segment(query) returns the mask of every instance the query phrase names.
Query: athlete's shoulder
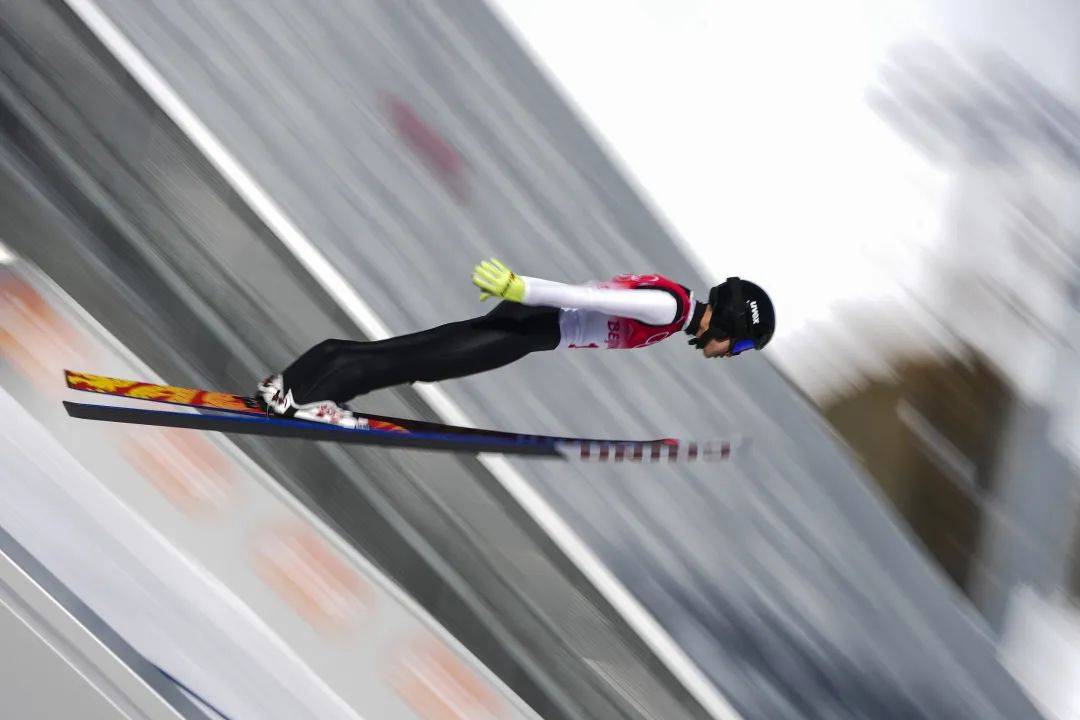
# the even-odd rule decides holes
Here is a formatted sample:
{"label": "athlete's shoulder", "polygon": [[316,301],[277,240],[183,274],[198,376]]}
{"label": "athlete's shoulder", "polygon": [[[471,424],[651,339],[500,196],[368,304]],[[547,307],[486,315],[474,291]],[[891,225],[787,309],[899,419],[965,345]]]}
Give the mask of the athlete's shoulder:
{"label": "athlete's shoulder", "polygon": [[683,285],[667,277],[657,273],[639,274],[641,273],[628,273],[615,276],[606,283],[615,286],[641,288],[653,287],[662,288],[686,288]]}
{"label": "athlete's shoulder", "polygon": [[651,274],[627,274],[618,276],[613,279],[614,286],[638,289],[652,289],[664,291],[674,296],[682,309],[689,306],[692,296],[691,290],[684,285],[672,279],[656,273]]}

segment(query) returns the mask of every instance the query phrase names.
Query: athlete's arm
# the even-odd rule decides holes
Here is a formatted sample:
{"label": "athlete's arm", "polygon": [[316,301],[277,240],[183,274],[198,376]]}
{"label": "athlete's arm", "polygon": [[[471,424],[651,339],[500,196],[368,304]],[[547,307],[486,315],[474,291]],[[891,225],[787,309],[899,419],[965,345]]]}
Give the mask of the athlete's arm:
{"label": "athlete's arm", "polygon": [[610,315],[632,318],[648,324],[661,325],[672,322],[676,315],[677,305],[675,298],[669,293],[662,290],[642,289],[605,288],[586,285],[570,285],[531,277],[521,276],[525,286],[522,304],[534,306],[546,306],[594,311]]}
{"label": "athlete's arm", "polygon": [[483,291],[480,298],[497,297],[531,306],[543,306],[593,311],[615,316],[628,317],[650,324],[661,325],[672,322],[678,310],[676,299],[663,290],[642,289],[603,288],[586,285],[570,285],[542,279],[516,275],[498,260],[492,259],[475,266],[472,282]]}

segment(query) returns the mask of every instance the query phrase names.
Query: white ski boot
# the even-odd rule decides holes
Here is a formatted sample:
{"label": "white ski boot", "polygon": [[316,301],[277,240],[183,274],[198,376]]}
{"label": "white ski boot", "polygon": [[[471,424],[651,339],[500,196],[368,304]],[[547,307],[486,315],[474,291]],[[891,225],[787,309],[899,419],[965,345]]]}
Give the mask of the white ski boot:
{"label": "white ski boot", "polygon": [[285,391],[282,374],[275,374],[266,378],[259,383],[255,396],[262,406],[264,410],[277,412],[284,408],[283,404]]}
{"label": "white ski boot", "polygon": [[291,390],[285,390],[283,379],[279,373],[265,379],[258,385],[256,398],[267,413],[275,416],[322,423],[350,429],[362,429],[367,427],[367,420],[358,416],[351,411],[330,400],[325,400],[299,404],[294,401]]}

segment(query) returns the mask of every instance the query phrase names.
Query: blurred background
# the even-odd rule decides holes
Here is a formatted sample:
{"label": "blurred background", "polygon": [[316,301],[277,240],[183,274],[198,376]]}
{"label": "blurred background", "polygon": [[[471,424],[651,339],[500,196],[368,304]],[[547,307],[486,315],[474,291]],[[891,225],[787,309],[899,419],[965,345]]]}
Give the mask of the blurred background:
{"label": "blurred background", "polygon": [[[1060,0],[841,0],[727,5],[700,0],[484,1],[299,0],[0,0],[0,485],[0,716],[16,718],[1048,718],[1080,718],[1080,235],[1076,74],[1080,8]],[[628,272],[660,272],[702,292],[732,273],[758,281],[776,301],[780,330],[766,352],[712,364],[675,342],[632,353],[541,353],[483,376],[382,390],[352,402],[367,412],[527,432],[596,436],[750,437],[752,447],[726,463],[654,467],[462,456],[72,421],[63,411],[63,369],[249,394],[258,380],[325,337],[382,338],[482,313],[467,277],[476,260],[494,255],[524,274],[572,283]]]}

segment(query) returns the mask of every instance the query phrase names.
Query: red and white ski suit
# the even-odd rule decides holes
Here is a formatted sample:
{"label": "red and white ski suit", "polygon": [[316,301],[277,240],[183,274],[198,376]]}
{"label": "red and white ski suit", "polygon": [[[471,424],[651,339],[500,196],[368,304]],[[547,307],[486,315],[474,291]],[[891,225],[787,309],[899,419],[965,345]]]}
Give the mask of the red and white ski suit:
{"label": "red and white ski suit", "polygon": [[521,304],[559,308],[560,348],[593,348],[624,349],[639,348],[654,344],[686,328],[693,313],[694,303],[692,291],[661,275],[624,274],[606,281],[577,285],[570,285],[525,276],[525,293]]}

